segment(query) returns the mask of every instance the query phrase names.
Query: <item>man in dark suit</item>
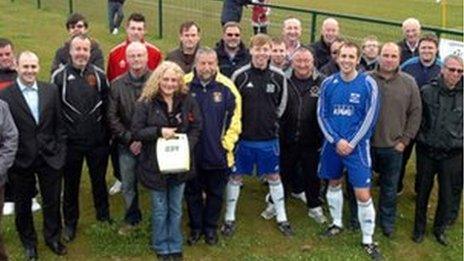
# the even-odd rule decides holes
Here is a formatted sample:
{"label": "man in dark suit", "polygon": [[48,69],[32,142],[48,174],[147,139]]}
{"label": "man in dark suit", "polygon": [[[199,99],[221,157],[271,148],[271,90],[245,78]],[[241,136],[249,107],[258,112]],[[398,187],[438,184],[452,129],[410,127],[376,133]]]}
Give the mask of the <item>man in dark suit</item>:
{"label": "man in dark suit", "polygon": [[31,209],[31,199],[34,195],[37,176],[43,201],[43,231],[46,244],[57,256],[66,254],[66,248],[60,241],[61,234],[60,201],[60,182],[61,174],[60,170],[63,166],[66,154],[66,132],[62,120],[59,96],[56,86],[37,81],[37,75],[40,69],[38,57],[29,50],[20,54],[18,58],[18,77],[15,82],[0,93],[0,98],[8,103],[14,120],[19,132],[19,141],[18,150],[13,167],[8,171],[15,193],[14,201],[16,206],[15,217],[16,228],[29,260],[34,260],[38,259],[37,248],[37,237],[34,227]]}

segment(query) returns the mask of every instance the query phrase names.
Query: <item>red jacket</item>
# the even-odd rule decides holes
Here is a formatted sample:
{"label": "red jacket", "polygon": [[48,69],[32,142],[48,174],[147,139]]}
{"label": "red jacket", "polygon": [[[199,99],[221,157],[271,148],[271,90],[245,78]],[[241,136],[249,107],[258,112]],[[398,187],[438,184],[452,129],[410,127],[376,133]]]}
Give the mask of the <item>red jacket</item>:
{"label": "red jacket", "polygon": [[[110,52],[108,60],[107,71],[107,77],[110,82],[114,79],[128,71],[128,66],[126,61],[125,52],[130,41],[126,40],[113,48]],[[162,54],[158,48],[154,45],[144,41],[144,43],[147,49],[148,55],[148,68],[153,71],[162,61]]]}

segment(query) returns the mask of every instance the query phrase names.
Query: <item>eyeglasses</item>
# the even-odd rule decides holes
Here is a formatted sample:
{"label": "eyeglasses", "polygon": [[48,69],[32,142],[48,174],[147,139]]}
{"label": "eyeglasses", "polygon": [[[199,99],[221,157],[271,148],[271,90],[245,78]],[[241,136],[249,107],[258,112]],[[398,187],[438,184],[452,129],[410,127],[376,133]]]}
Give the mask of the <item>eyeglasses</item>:
{"label": "eyeglasses", "polygon": [[230,33],[225,34],[229,37],[234,37],[232,36],[239,37],[240,37],[240,34],[236,33],[237,34],[231,33]]}
{"label": "eyeglasses", "polygon": [[459,72],[457,73],[461,74],[463,73],[463,69],[453,68],[445,66],[445,68],[451,72],[452,73]]}
{"label": "eyeglasses", "polygon": [[332,51],[331,54],[335,55],[338,54],[338,50],[334,50],[336,51]]}

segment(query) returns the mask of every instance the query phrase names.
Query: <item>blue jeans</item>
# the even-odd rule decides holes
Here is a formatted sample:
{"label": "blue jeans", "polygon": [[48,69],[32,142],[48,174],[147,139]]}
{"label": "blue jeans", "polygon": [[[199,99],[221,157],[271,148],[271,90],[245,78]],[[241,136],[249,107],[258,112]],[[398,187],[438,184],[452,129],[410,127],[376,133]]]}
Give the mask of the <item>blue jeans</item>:
{"label": "blue jeans", "polygon": [[181,229],[182,213],[182,201],[185,187],[185,183],[176,185],[172,180],[168,180],[168,184],[166,190],[151,190],[152,208],[152,247],[157,254],[164,254],[181,253],[182,251],[183,238]]}
{"label": "blue jeans", "polygon": [[122,22],[124,17],[123,10],[123,6],[121,3],[117,2],[108,1],[108,13],[109,29],[111,33],[115,28],[119,28]]}
{"label": "blue jeans", "polygon": [[397,151],[393,148],[372,148],[372,157],[374,166],[374,170],[380,174],[380,184],[379,207],[379,222],[383,230],[389,232],[393,232],[396,216],[396,208],[397,188],[401,170],[402,158],[403,157],[402,153]]}
{"label": "blue jeans", "polygon": [[138,193],[137,184],[136,169],[137,159],[127,147],[123,145],[119,144],[118,146],[119,158],[120,170],[122,186],[122,194],[124,199],[126,212],[124,220],[128,224],[134,225],[139,223],[141,220],[141,212],[139,206]]}

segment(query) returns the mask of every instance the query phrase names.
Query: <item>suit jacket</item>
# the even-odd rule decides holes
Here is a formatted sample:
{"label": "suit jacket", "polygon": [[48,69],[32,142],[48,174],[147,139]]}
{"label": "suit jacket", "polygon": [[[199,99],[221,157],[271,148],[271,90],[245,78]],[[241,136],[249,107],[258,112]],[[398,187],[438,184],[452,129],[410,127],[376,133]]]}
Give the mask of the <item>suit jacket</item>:
{"label": "suit jacket", "polygon": [[8,103],[15,123],[19,133],[19,140],[18,149],[15,160],[14,166],[22,168],[27,168],[31,166],[36,159],[40,156],[45,160],[50,167],[57,170],[61,169],[64,164],[66,155],[66,129],[62,118],[61,107],[58,90],[55,85],[42,82],[37,82],[38,87],[39,105],[39,123],[37,124],[16,81],[13,84],[0,92],[0,98]]}

